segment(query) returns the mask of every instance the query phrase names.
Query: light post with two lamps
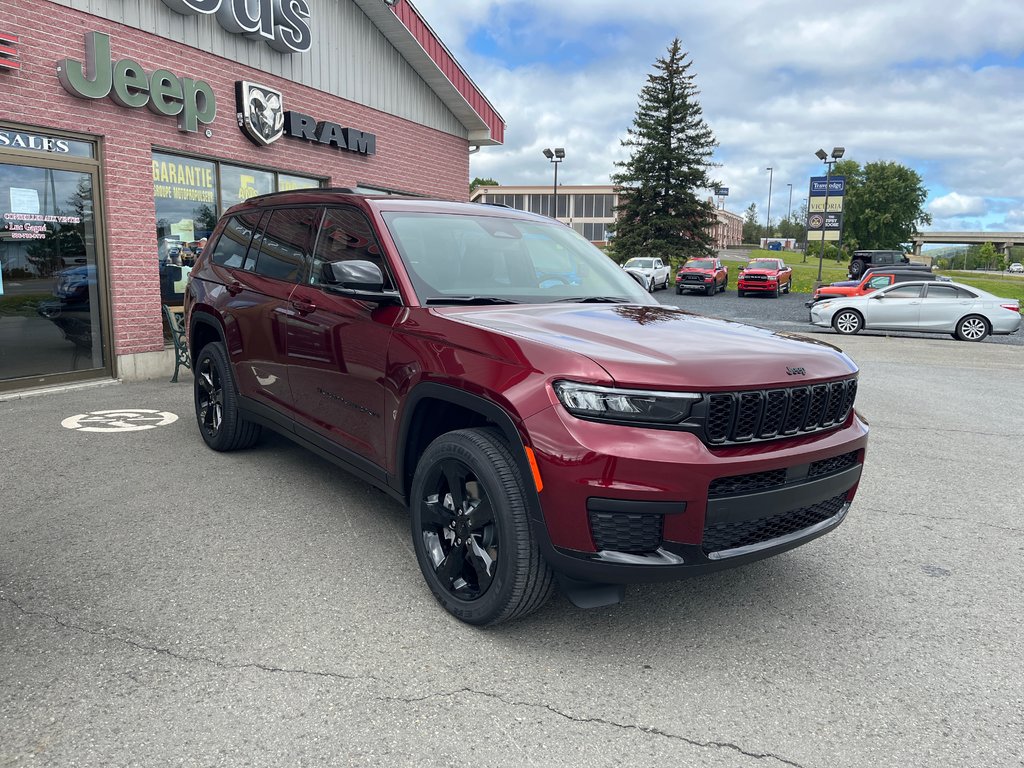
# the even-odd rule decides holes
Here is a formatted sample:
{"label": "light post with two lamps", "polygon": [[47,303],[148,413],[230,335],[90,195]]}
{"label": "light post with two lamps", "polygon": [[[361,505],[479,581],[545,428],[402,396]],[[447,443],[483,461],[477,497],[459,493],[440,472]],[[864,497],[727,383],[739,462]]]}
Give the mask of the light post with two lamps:
{"label": "light post with two lamps", "polygon": [[557,219],[558,181],[558,164],[564,160],[565,156],[565,152],[564,148],[556,148],[553,150],[549,148],[543,150],[544,155],[554,166],[553,203],[553,207],[551,213],[551,217]]}
{"label": "light post with two lamps", "polygon": [[822,221],[821,248],[819,255],[819,268],[817,278],[817,286],[822,285],[822,270],[825,245],[825,232],[828,215],[828,200],[829,194],[830,176],[832,168],[835,164],[843,155],[845,151],[844,147],[833,147],[830,160],[828,154],[822,149],[817,150],[815,154],[825,164],[827,169],[826,174],[824,206]]}

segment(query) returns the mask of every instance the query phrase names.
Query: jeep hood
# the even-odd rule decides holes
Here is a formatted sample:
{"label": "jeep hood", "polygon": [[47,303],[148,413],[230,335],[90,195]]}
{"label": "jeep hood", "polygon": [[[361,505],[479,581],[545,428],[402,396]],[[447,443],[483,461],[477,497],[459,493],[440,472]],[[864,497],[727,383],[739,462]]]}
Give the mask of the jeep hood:
{"label": "jeep hood", "polygon": [[[606,370],[615,383],[624,386],[676,389],[726,390],[794,385],[807,381],[847,376],[857,371],[855,364],[838,349],[829,344],[791,334],[705,317],[670,307],[628,304],[551,304],[501,307],[435,309],[449,320],[585,355]],[[804,373],[788,373],[801,368]],[[559,371],[544,371],[557,376]]]}

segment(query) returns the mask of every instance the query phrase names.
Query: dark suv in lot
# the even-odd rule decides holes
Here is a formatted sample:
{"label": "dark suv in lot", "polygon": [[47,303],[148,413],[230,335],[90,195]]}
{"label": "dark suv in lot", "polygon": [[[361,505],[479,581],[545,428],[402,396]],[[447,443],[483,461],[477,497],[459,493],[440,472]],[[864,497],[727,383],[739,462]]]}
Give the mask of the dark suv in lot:
{"label": "dark suv in lot", "polygon": [[868,268],[875,266],[890,266],[905,265],[909,263],[911,259],[901,250],[856,250],[851,256],[849,271],[850,279],[859,279]]}
{"label": "dark suv in lot", "polygon": [[410,508],[412,545],[428,587],[449,612],[469,624],[493,624],[529,613],[542,605],[557,584],[577,606],[608,605],[621,599],[625,583],[667,580],[739,565],[793,548],[837,527],[845,517],[860,480],[868,429],[853,409],[859,373],[851,359],[829,345],[663,307],[584,237],[552,219],[500,207],[397,197],[366,197],[337,190],[307,190],[256,197],[227,211],[191,272],[185,302],[197,421],[204,441],[219,452],[251,447],[264,427],[276,430],[378,487]]}

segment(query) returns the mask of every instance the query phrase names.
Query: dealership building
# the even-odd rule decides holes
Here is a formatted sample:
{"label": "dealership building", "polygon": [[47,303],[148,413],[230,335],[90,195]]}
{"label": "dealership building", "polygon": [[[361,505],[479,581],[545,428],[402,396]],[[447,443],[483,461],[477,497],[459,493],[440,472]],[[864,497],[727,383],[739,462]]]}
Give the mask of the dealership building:
{"label": "dealership building", "polygon": [[503,142],[505,123],[412,4],[399,0],[0,0],[0,223],[0,392],[105,378],[141,379],[170,373],[173,363],[161,305],[179,304],[188,265],[225,208],[257,194],[307,187],[344,187],[372,193],[399,193],[467,199],[470,152]]}

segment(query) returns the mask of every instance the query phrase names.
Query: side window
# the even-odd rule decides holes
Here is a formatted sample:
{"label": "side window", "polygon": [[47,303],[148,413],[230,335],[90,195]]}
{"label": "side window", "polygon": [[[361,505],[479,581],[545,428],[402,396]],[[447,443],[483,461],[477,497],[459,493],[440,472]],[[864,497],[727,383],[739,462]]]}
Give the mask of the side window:
{"label": "side window", "polygon": [[231,218],[227,223],[221,235],[218,239],[210,260],[217,265],[233,268],[242,268],[251,241],[259,220],[259,212],[247,212]]}
{"label": "side window", "polygon": [[298,282],[309,253],[311,231],[318,209],[302,208],[285,208],[275,210],[270,214],[269,219],[262,222],[262,235],[254,266],[250,267],[248,262],[246,267],[263,276],[291,282]]}
{"label": "side window", "polygon": [[927,298],[938,299],[955,299],[958,295],[958,291],[954,286],[938,285],[929,285],[926,294]]}
{"label": "side window", "polygon": [[922,285],[912,284],[905,284],[892,289],[885,293],[885,299],[903,299],[920,298]]}
{"label": "side window", "polygon": [[322,283],[322,271],[325,264],[342,261],[363,260],[372,262],[380,268],[384,279],[383,290],[395,290],[395,286],[379,245],[369,222],[361,211],[351,208],[328,208],[324,214],[316,244],[310,281],[314,284]]}
{"label": "side window", "polygon": [[869,288],[876,289],[884,287],[888,285],[892,282],[892,278],[888,276],[877,276],[869,280],[868,285]]}

